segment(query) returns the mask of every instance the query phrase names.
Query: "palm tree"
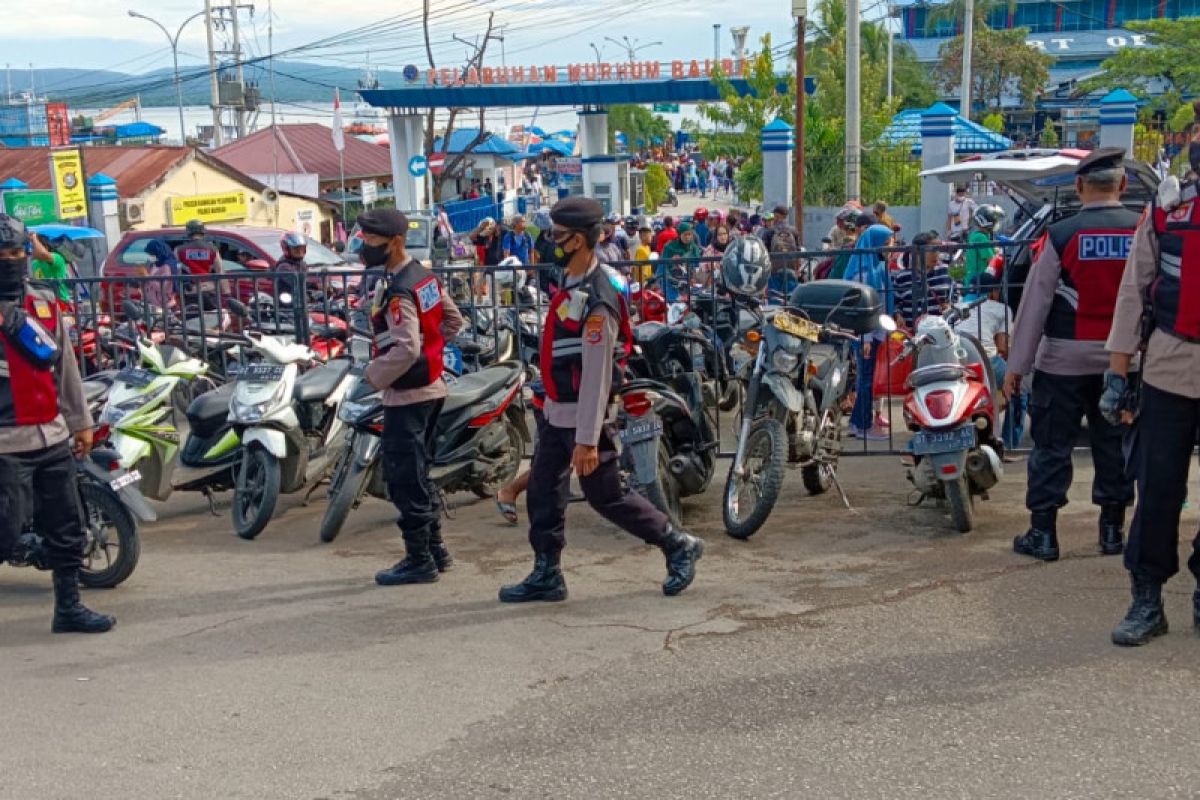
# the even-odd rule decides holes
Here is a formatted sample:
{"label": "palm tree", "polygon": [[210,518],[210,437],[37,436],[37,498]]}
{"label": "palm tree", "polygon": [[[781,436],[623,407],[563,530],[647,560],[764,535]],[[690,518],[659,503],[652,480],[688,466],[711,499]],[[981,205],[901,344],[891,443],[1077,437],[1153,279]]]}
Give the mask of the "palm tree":
{"label": "palm tree", "polygon": [[[953,22],[959,25],[965,17],[967,0],[949,0],[932,7],[927,19],[927,30],[932,30],[944,22]],[[994,11],[1002,7],[1006,8],[1010,17],[1014,14],[1017,6],[1017,0],[974,0],[974,19],[976,28],[988,27],[987,20]]]}

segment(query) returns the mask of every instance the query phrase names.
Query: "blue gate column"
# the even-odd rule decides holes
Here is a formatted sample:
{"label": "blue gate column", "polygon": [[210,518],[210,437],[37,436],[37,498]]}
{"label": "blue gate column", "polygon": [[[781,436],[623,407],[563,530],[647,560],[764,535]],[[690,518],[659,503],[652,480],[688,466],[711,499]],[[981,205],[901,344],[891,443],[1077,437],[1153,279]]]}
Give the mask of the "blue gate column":
{"label": "blue gate column", "polygon": [[[953,133],[956,110],[939,101],[921,113],[922,170],[927,170],[952,164],[955,158]],[[920,230],[925,231],[943,231],[952,191],[951,186],[932,176],[921,178]]]}
{"label": "blue gate column", "polygon": [[424,116],[412,113],[392,113],[388,122],[391,162],[396,208],[402,210],[420,210],[426,208],[426,179],[420,165],[415,169],[410,168],[410,162],[417,156],[425,157],[424,148]]}
{"label": "blue gate column", "polygon": [[1134,138],[1134,129],[1137,119],[1137,98],[1126,89],[1115,89],[1100,100],[1100,109],[1099,113],[1100,131],[1099,138],[1101,147],[1119,147],[1124,149],[1129,157],[1133,158]]}
{"label": "blue gate column", "polygon": [[88,205],[89,219],[91,226],[101,231],[105,235],[107,248],[115,247],[121,237],[118,194],[116,181],[103,173],[97,173],[87,181]]}
{"label": "blue gate column", "polygon": [[774,207],[782,205],[790,210],[793,206],[793,155],[795,148],[794,128],[779,117],[764,126],[761,131],[761,146],[763,169],[763,207],[767,215]]}

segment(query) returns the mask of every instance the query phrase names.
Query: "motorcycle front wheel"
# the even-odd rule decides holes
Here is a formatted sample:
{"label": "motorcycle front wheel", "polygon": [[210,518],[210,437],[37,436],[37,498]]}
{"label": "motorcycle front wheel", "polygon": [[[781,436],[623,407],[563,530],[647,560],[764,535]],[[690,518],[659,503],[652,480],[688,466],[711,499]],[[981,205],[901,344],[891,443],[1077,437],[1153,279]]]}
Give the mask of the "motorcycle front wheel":
{"label": "motorcycle front wheel", "polygon": [[80,499],[88,538],[84,561],[80,571],[80,584],[89,588],[112,588],[122,583],[134,572],[140,557],[140,541],[135,520],[115,493],[104,486],[85,482],[80,484]]}
{"label": "motorcycle front wheel", "polygon": [[951,518],[956,530],[961,533],[966,533],[971,531],[973,527],[973,508],[966,477],[961,476],[955,480],[944,482],[943,487],[950,510]]}
{"label": "motorcycle front wheel", "polygon": [[280,491],[280,466],[276,458],[260,446],[249,447],[243,456],[243,464],[238,474],[232,508],[232,515],[235,532],[243,539],[252,540],[264,530],[273,515]]}
{"label": "motorcycle front wheel", "polygon": [[751,425],[746,442],[743,475],[736,474],[737,463],[731,464],[724,493],[723,516],[727,534],[735,538],[746,539],[759,530],[772,511],[781,491],[787,454],[787,437],[783,424],[775,418],[761,418]]}
{"label": "motorcycle front wheel", "polygon": [[371,470],[375,465],[362,465],[352,452],[348,451],[334,476],[328,506],[320,527],[319,535],[322,542],[330,543],[338,536],[350,512],[358,502],[369,479]]}

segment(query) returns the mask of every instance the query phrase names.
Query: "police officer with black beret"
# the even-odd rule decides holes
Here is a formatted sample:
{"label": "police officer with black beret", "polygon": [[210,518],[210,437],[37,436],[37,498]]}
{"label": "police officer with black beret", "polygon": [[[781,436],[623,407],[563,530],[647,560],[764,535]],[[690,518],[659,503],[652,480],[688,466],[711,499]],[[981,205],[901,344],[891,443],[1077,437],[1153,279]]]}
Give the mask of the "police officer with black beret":
{"label": "police officer with black beret", "polygon": [[695,567],[703,552],[703,541],[673,527],[667,516],[642,496],[627,490],[620,480],[614,430],[606,418],[615,393],[622,380],[622,363],[633,345],[628,305],[597,260],[596,247],[602,232],[603,208],[596,200],[571,196],[558,202],[551,211],[552,233],[558,264],[565,269],[562,283],[551,300],[543,334],[541,368],[547,398],[533,457],[528,495],[529,537],[535,556],[534,570],[523,582],[500,589],[501,602],[565,601],[567,589],[560,565],[560,555],[565,543],[565,520],[571,470],[575,470],[588,503],[608,521],[664,551],[668,574],[662,588],[668,597],[684,591],[694,579]]}
{"label": "police officer with black beret", "polygon": [[1109,359],[1105,347],[1110,330],[1119,287],[1139,215],[1123,206],[1120,199],[1126,187],[1122,148],[1100,148],[1078,162],[1075,183],[1081,206],[1077,214],[1049,226],[1040,243],[1041,251],[1030,271],[1013,328],[1004,391],[1012,399],[1019,393],[1022,377],[1033,371],[1030,413],[1034,448],[1028,463],[1027,507],[1032,517],[1029,532],[1014,539],[1014,552],[1050,562],[1058,558],[1057,511],[1066,504],[1073,477],[1072,452],[1086,415],[1094,465],[1092,501],[1100,507],[1099,546],[1102,555],[1122,553],[1125,511],[1134,496],[1133,484],[1125,468],[1122,428],[1105,421],[1098,407]]}
{"label": "police officer with black beret", "polygon": [[364,373],[367,380],[382,392],[385,410],[382,449],[384,473],[390,496],[399,513],[398,523],[404,540],[406,555],[400,562],[376,575],[376,582],[384,586],[434,582],[453,562],[442,540],[437,489],[429,477],[429,462],[433,454],[437,421],[448,390],[442,378],[444,344],[455,336],[464,323],[459,311],[434,274],[407,253],[405,245],[409,224],[405,215],[393,209],[375,209],[358,216],[363,242],[361,256],[367,268],[386,268],[373,293],[370,320],[374,334],[375,356]]}

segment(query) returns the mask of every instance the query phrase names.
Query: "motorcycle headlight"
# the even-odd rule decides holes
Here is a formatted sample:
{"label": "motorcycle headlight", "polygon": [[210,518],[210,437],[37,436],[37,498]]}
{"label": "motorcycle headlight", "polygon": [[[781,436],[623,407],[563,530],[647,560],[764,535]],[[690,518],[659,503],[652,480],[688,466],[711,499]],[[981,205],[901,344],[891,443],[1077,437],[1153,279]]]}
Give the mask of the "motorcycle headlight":
{"label": "motorcycle headlight", "polygon": [[244,402],[236,392],[231,400],[229,419],[234,422],[245,423],[254,423],[260,421],[278,402],[286,384],[281,381],[270,397],[263,399],[255,398],[254,402]]}
{"label": "motorcycle headlight", "polygon": [[773,370],[782,373],[790,373],[797,367],[799,360],[798,355],[787,351],[779,347],[772,353],[771,360]]}

